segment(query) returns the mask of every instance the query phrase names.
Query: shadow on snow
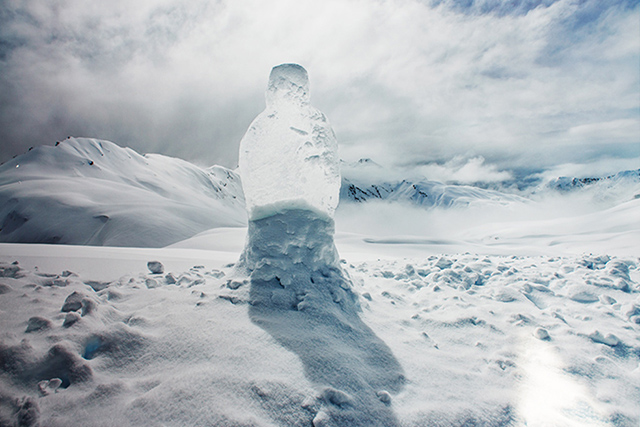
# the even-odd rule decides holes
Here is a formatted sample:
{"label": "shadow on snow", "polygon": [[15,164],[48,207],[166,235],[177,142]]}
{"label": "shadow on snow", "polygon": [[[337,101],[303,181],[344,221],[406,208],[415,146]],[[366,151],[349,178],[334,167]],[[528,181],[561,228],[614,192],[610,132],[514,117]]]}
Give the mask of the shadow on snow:
{"label": "shadow on snow", "polygon": [[391,407],[391,395],[400,391],[404,382],[403,370],[389,348],[359,317],[357,299],[351,288],[351,283],[339,266],[339,258],[333,241],[334,221],[307,210],[289,210],[273,216],[250,222],[247,244],[239,265],[250,273],[251,280],[249,313],[252,322],[264,329],[285,348],[295,353],[303,363],[306,377],[321,391],[316,403],[314,425],[392,426],[399,425]]}

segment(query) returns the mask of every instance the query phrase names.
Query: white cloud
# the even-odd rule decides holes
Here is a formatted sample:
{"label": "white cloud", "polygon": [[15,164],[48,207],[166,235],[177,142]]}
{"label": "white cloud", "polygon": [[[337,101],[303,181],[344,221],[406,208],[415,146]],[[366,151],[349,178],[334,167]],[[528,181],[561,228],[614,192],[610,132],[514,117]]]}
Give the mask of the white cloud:
{"label": "white cloud", "polygon": [[540,177],[544,183],[553,180],[559,177],[580,178],[601,177],[613,175],[620,171],[631,170],[636,170],[640,169],[640,156],[633,158],[622,159],[612,158],[603,158],[587,163],[565,163],[556,165],[540,174]]}
{"label": "white cloud", "polygon": [[[619,0],[604,6],[592,1],[563,0],[514,5],[514,11],[485,0],[465,11],[446,2],[437,7],[415,0],[368,1],[362,0],[186,1],[182,0],[89,2],[81,1],[13,0],[1,6],[0,38],[7,41],[0,79],[0,138],[3,156],[13,155],[29,146],[48,143],[71,134],[108,138],[142,151],[156,151],[202,162],[235,166],[238,143],[253,117],[263,109],[263,92],[271,66],[286,62],[299,62],[310,71],[313,103],[327,114],[349,159],[368,157],[398,164],[440,161],[458,156],[510,159],[541,167],[571,160],[577,146],[586,145],[592,159],[605,155],[623,157],[615,144],[639,143],[636,129],[640,104],[640,72],[637,67],[640,48],[640,8]],[[487,171],[486,163],[469,167],[469,176]],[[586,8],[594,15],[593,22],[583,23],[579,18]]]}
{"label": "white cloud", "polygon": [[619,142],[626,143],[637,143],[640,136],[640,118],[636,119],[624,119],[585,124],[572,127],[568,130],[569,135],[585,140],[595,140],[600,142],[609,143]]}
{"label": "white cloud", "polygon": [[430,180],[442,182],[470,183],[487,182],[500,182],[513,178],[512,174],[508,171],[499,171],[495,165],[485,164],[485,159],[482,157],[474,157],[466,160],[461,157],[457,157],[443,164],[433,163],[418,167],[416,170]]}

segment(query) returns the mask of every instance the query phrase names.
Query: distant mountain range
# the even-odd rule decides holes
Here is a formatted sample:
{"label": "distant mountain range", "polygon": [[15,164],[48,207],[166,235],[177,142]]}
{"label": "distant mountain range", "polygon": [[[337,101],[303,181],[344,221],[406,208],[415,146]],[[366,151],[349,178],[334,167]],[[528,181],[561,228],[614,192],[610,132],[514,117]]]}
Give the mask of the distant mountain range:
{"label": "distant mountain range", "polygon": [[350,164],[343,164],[342,173],[343,177],[340,196],[341,202],[364,202],[374,200],[382,200],[392,202],[406,202],[427,208],[436,207],[446,208],[457,207],[464,207],[477,203],[503,204],[528,202],[525,198],[503,192],[466,185],[448,185],[422,178],[406,179],[386,179],[381,177],[389,174],[383,173],[383,168],[370,159],[362,159],[356,163]]}
{"label": "distant mountain range", "polygon": [[[161,247],[180,241],[212,228],[245,226],[247,221],[240,177],[236,171],[219,166],[204,169],[183,160],[155,154],[142,155],[107,141],[85,138],[70,138],[51,146],[37,147],[0,166],[0,242],[43,243],[118,246]],[[462,208],[477,204],[501,205],[528,203],[529,199],[510,193],[467,185],[444,184],[420,178],[394,177],[369,158],[353,164],[342,164],[341,204],[374,201],[411,204],[426,208]],[[640,183],[640,169],[600,178],[560,178],[548,184],[547,188],[565,192],[601,185],[608,191],[627,182]]]}
{"label": "distant mountain range", "polygon": [[620,172],[616,174],[603,177],[592,177],[578,178],[560,177],[548,183],[547,187],[563,191],[569,191],[590,186],[599,184],[612,185],[622,181],[631,182],[640,182],[640,169]]}

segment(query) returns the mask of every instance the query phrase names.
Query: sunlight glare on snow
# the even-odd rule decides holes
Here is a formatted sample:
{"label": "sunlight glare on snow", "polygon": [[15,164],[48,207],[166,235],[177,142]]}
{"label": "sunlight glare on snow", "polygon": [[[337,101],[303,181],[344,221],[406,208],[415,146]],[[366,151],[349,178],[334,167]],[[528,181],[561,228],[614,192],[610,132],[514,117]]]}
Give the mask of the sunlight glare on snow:
{"label": "sunlight glare on snow", "polygon": [[530,427],[548,426],[587,427],[585,426],[599,427],[610,426],[598,410],[598,404],[589,394],[584,385],[576,381],[562,370],[562,361],[551,344],[537,339],[532,336],[524,339],[521,365],[524,375],[521,386],[521,393],[518,410],[526,425]]}

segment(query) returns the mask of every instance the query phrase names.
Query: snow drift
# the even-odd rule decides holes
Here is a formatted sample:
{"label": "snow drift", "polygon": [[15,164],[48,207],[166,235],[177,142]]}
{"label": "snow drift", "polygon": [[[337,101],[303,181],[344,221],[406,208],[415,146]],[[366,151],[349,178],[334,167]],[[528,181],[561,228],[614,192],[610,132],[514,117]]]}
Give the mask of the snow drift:
{"label": "snow drift", "polygon": [[244,226],[247,222],[239,179],[232,171],[219,167],[203,170],[185,161],[155,154],[142,155],[107,141],[81,138],[70,138],[53,146],[38,147],[0,166],[0,242],[50,243],[119,246],[161,247],[190,237],[199,232],[215,227]]}

